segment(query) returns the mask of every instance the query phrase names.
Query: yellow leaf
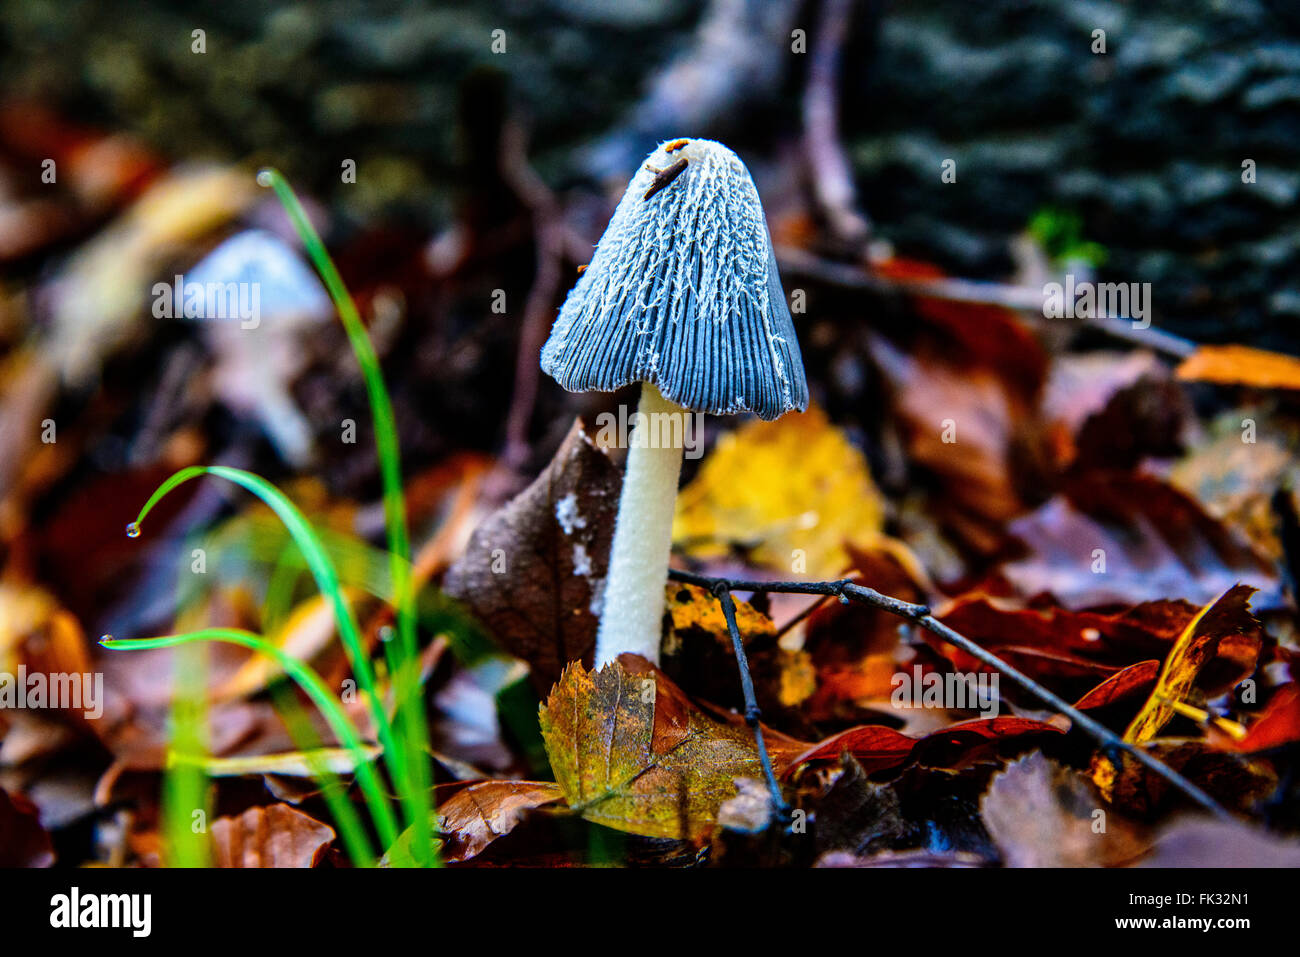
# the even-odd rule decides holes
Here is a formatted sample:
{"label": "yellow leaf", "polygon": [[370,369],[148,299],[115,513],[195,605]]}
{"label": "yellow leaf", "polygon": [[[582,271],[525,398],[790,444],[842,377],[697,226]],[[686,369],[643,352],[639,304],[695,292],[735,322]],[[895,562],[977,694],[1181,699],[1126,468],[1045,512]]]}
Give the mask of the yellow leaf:
{"label": "yellow leaf", "polygon": [[674,542],[697,557],[724,555],[733,547],[745,549],[751,562],[815,578],[838,576],[850,562],[843,542],[869,543],[879,536],[883,522],[882,502],[862,454],[818,407],[811,407],[806,414],[788,414],[773,422],[754,421],[721,438],[694,480],[679,493],[674,528]]}
{"label": "yellow leaf", "polygon": [[[345,748],[327,747],[310,750],[246,756],[220,757],[208,755],[191,756],[173,752],[168,752],[168,767],[190,765],[202,767],[211,777],[232,777],[267,774],[306,778],[315,777],[321,767],[335,774],[349,774],[356,771],[357,762],[352,752]],[[383,753],[377,745],[362,745],[362,752],[368,759],[375,760]]]}
{"label": "yellow leaf", "polygon": [[1214,655],[1223,639],[1236,634],[1245,634],[1258,630],[1259,624],[1249,610],[1249,598],[1256,589],[1245,585],[1235,585],[1199,611],[1183,630],[1167,658],[1157,683],[1145,705],[1126,730],[1124,738],[1128,743],[1141,744],[1152,739],[1177,712],[1171,702],[1182,702],[1191,690],[1201,669]]}
{"label": "yellow leaf", "polygon": [[[1201,609],[1184,628],[1168,655],[1156,685],[1143,707],[1127,728],[1123,737],[1129,744],[1142,745],[1152,740],[1179,710],[1179,705],[1189,695],[1201,670],[1215,655],[1224,640],[1237,635],[1249,635],[1259,631],[1259,623],[1249,610],[1249,599],[1256,589],[1238,583]],[[1094,780],[1106,798],[1111,799],[1117,771],[1108,758],[1099,757],[1093,760],[1092,772]]]}
{"label": "yellow leaf", "polygon": [[[570,807],[594,823],[648,837],[701,840],[713,829],[720,804],[736,794],[735,778],[762,777],[752,734],[746,727],[724,724],[702,714],[666,676],[638,656],[626,654],[597,671],[588,672],[579,661],[570,664],[540,711],[541,730],[552,769]],[[780,768],[793,754],[780,738],[768,741],[775,765]]]}
{"label": "yellow leaf", "polygon": [[[674,633],[695,629],[712,635],[730,648],[731,642],[729,631],[718,598],[700,586],[671,581],[666,587],[665,602]],[[756,638],[775,636],[775,625],[771,619],[755,609],[746,601],[734,599],[738,629],[745,644]]]}

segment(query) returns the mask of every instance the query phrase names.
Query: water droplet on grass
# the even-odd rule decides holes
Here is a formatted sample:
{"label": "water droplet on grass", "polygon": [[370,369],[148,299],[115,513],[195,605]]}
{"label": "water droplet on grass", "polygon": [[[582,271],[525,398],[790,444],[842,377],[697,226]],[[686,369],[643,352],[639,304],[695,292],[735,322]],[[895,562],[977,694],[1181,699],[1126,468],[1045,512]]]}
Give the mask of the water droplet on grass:
{"label": "water droplet on grass", "polygon": [[140,526],[138,522],[131,522],[126,527],[126,534],[128,538],[137,538],[140,536],[141,532]]}

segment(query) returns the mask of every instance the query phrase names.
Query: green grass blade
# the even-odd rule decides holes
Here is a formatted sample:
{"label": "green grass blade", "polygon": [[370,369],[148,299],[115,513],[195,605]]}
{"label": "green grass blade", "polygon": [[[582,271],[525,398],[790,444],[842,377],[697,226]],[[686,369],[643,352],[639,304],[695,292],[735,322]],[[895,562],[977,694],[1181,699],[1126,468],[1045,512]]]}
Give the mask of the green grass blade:
{"label": "green grass blade", "polygon": [[312,668],[256,635],[239,629],[213,628],[177,635],[140,639],[103,638],[100,643],[105,648],[116,650],[143,650],[173,647],[199,641],[219,641],[237,645],[268,655],[298,684],[316,706],[343,747],[352,755],[356,765],[357,779],[381,840],[386,848],[392,845],[399,833],[395,817],[353,724],[337,703],[330,689]]}
{"label": "green grass blade", "polygon": [[[288,214],[335,305],[361,370],[371,409],[383,489],[383,503],[391,566],[400,654],[411,663],[418,657],[415,629],[416,613],[411,576],[409,529],[401,476],[400,452],[394,412],[375,350],[355,305],[332,260],[288,182],[279,171],[269,167],[258,172],[258,183],[272,188]],[[423,743],[428,740],[427,719],[420,696],[421,690],[417,680],[404,698],[399,697],[397,712],[408,747],[405,755],[403,802],[409,824],[416,828],[417,847],[429,846],[429,826],[431,771]]]}
{"label": "green grass blade", "polygon": [[[334,820],[349,855],[356,867],[374,867],[376,862],[367,836],[356,810],[346,795],[346,789],[338,775],[329,768],[320,745],[320,740],[296,701],[283,682],[277,682],[271,691],[277,710],[315,780],[321,784],[321,794]],[[355,752],[344,747],[343,751],[352,758],[354,773],[357,768]]]}
{"label": "green grass blade", "polygon": [[[210,845],[207,825],[211,812],[206,771],[201,764],[186,763],[167,767],[164,772],[162,801],[164,850],[163,857],[168,866],[184,868],[204,868],[210,865]],[[177,691],[170,710],[170,753],[196,758],[208,752],[205,690],[207,670],[206,650],[198,646],[179,650],[172,665]],[[202,812],[202,826],[195,829],[195,812]]]}

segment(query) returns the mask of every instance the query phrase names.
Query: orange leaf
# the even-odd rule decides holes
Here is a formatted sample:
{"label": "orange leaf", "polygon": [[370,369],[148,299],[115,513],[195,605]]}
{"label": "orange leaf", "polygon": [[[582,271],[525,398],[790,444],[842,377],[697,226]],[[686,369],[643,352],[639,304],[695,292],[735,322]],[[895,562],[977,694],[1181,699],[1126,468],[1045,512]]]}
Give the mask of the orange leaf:
{"label": "orange leaf", "polygon": [[1177,368],[1176,373],[1179,379],[1266,388],[1300,389],[1300,358],[1238,345],[1201,346]]}

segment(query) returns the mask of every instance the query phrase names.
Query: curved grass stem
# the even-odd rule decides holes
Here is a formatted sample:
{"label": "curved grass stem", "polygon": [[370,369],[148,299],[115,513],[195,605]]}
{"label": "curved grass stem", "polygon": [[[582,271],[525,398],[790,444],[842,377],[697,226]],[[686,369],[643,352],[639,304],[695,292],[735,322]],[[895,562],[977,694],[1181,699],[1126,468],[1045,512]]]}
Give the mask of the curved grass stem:
{"label": "curved grass stem", "polygon": [[[340,743],[351,755],[355,764],[358,782],[380,838],[387,848],[398,837],[399,829],[391,807],[354,726],[335,700],[335,696],[311,667],[255,634],[238,629],[213,628],[177,635],[140,639],[102,639],[100,643],[105,648],[116,650],[144,650],[174,647],[200,641],[217,641],[238,645],[271,657],[303,690],[320,711]],[[374,860],[367,840],[364,846],[357,849],[365,859]],[[345,833],[353,829],[340,826]]]}
{"label": "curved grass stem", "polygon": [[329,600],[342,641],[348,653],[359,686],[367,696],[386,761],[396,786],[401,791],[407,786],[405,772],[407,763],[395,737],[377,688],[373,670],[361,639],[360,629],[351,608],[343,596],[337,573],[314,529],[298,509],[278,488],[255,474],[226,466],[193,466],[178,471],[161,484],[141,509],[131,529],[137,536],[145,519],[158,502],[181,484],[200,476],[211,475],[225,479],[257,495],[282,521],[302,553],[321,593]]}

